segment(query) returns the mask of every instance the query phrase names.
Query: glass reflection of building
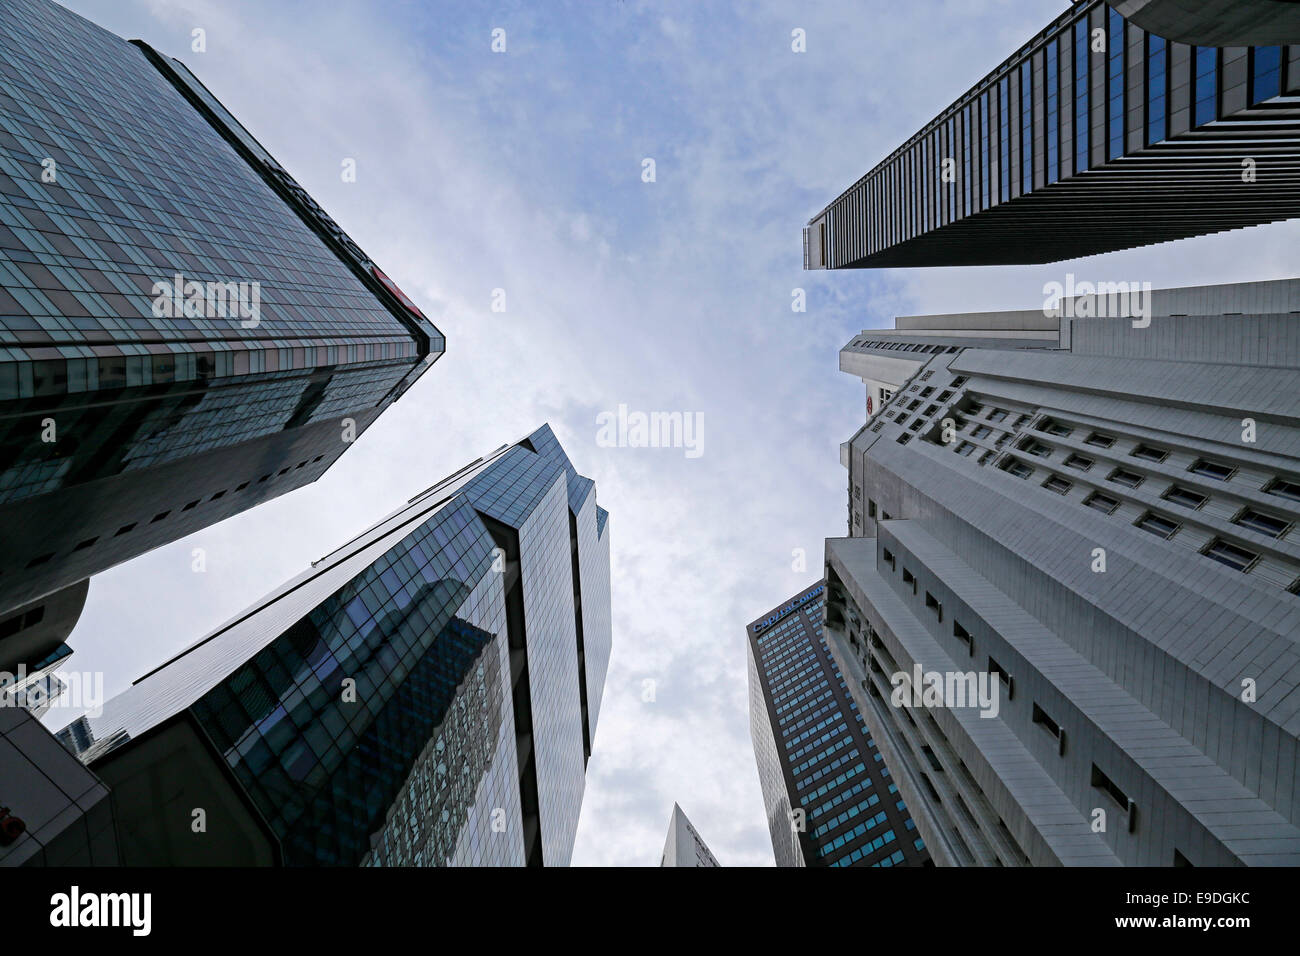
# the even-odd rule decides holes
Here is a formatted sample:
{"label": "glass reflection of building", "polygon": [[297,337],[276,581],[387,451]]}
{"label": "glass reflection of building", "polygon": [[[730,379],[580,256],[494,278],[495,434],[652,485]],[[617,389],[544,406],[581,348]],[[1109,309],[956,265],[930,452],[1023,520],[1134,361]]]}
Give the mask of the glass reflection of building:
{"label": "glass reflection of building", "polygon": [[1300,46],[1196,46],[1148,33],[1102,0],[1079,0],[816,215],[805,230],[805,268],[820,269],[1046,263],[1287,219],[1298,216],[1296,164],[1300,117],[1291,101],[1300,89]]}
{"label": "glass reflection of building", "polygon": [[[443,351],[442,335],[184,67],[139,43],[129,43],[48,0],[13,0],[0,6],[0,101],[17,107],[0,110],[0,613],[34,606],[98,572],[315,480]],[[234,299],[204,298],[204,308],[176,311],[161,288],[197,289],[189,284],[245,284],[246,317]],[[58,645],[47,641],[36,658]]]}
{"label": "glass reflection of building", "polygon": [[[596,505],[594,483],[578,475],[546,425],[521,442],[504,447],[428,490],[106,704],[102,717],[82,718],[59,735],[112,790],[126,864],[445,865],[565,865],[570,858],[610,646],[608,515]],[[206,807],[206,834],[192,832],[193,807]]]}

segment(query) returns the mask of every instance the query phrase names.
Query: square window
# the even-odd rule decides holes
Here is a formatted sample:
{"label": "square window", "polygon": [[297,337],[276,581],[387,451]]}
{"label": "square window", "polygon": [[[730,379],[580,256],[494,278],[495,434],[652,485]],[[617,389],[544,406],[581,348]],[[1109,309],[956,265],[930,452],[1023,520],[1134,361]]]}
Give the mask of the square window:
{"label": "square window", "polygon": [[1131,453],[1135,457],[1154,462],[1163,462],[1168,456],[1168,451],[1143,444],[1139,444]]}
{"label": "square window", "polygon": [[1085,443],[1098,447],[1105,448],[1109,448],[1113,446],[1115,442],[1114,438],[1097,432],[1093,432],[1085,439]]}
{"label": "square window", "polygon": [[1033,468],[1022,462],[1016,459],[1010,459],[1003,470],[1014,476],[1025,480],[1033,474]]}
{"label": "square window", "polygon": [[1117,468],[1109,475],[1107,480],[1123,485],[1127,487],[1135,488],[1142,484],[1145,479],[1142,475],[1136,473],[1122,468]]}
{"label": "square window", "polygon": [[1072,483],[1060,476],[1052,475],[1044,482],[1043,487],[1058,494],[1064,495],[1071,489]]}
{"label": "square window", "polygon": [[1090,470],[1094,463],[1094,460],[1077,454],[1070,454],[1065,460],[1064,464],[1069,467],[1075,468],[1084,471]]}
{"label": "square window", "polygon": [[1099,492],[1095,492],[1084,500],[1083,504],[1088,507],[1098,510],[1108,515],[1113,513],[1119,506],[1119,500]]}
{"label": "square window", "polygon": [[1209,499],[1206,495],[1174,484],[1162,495],[1164,499],[1193,510],[1199,509]]}

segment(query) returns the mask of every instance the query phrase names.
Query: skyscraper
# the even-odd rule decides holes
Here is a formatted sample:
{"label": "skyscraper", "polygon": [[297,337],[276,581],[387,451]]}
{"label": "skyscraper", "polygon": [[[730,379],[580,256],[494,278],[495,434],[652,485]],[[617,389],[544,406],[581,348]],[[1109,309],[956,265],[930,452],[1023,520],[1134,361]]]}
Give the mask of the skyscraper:
{"label": "skyscraper", "polygon": [[908,351],[911,370],[841,453],[849,474],[848,537],[826,541],[826,637],[935,862],[947,865],[1188,865],[1297,864],[1300,854],[1300,561],[1294,528],[1300,516],[1300,280],[1156,291],[1136,315],[1094,296],[1064,300],[1058,313],[995,313],[969,317],[966,330],[1034,328],[1037,341],[947,337],[961,317],[918,319],[890,334],[867,332],[854,339],[856,354],[899,354],[872,344],[943,345],[938,351]]}
{"label": "skyscraper", "polygon": [[804,231],[805,269],[826,269],[1040,263],[1079,257],[1292,218],[1299,214],[1296,165],[1300,114],[1292,99],[1300,87],[1300,46],[1217,47],[1188,45],[1145,32],[1100,0],[1080,0],[817,214]]}
{"label": "skyscraper", "polygon": [[719,863],[679,806],[675,803],[670,820],[668,833],[660,865],[662,867],[720,867]]}
{"label": "skyscraper", "polygon": [[[444,350],[440,332],[185,67],[138,42],[129,43],[47,0],[11,0],[0,11],[0,190],[0,618],[22,621],[64,590],[83,596],[86,577],[315,480]],[[41,658],[56,648],[62,636],[50,633],[33,653]],[[70,630],[76,615],[60,617]]]}
{"label": "skyscraper", "polygon": [[[312,865],[566,865],[570,858],[610,651],[609,529],[591,480],[578,475],[547,425],[526,438],[481,458],[418,495],[401,508],[108,702],[101,717],[82,718],[59,735],[112,790],[127,865],[213,863]],[[193,833],[191,808],[206,808],[205,832]]]}
{"label": "skyscraper", "polygon": [[818,582],[747,627],[747,646],[751,733],[777,866],[884,866],[925,864],[929,858],[882,755],[867,729],[821,633],[825,585]]}

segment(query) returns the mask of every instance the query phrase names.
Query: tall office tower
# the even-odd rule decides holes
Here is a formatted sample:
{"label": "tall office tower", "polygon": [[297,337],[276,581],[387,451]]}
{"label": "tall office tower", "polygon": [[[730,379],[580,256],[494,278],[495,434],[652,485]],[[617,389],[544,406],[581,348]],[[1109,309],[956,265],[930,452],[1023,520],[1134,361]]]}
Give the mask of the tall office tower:
{"label": "tall office tower", "polygon": [[[917,364],[878,413],[841,450],[848,472],[849,536],[826,541],[826,637],[935,862],[946,865],[1082,864],[1300,864],[1300,595],[1300,339],[1296,334],[1300,280],[1155,292],[1141,310],[1099,309],[1097,297],[1063,301],[1056,343],[967,342],[910,356]],[[1012,313],[971,317],[970,328],[1036,326],[1044,316]],[[894,340],[933,345],[933,337],[897,330]],[[952,329],[953,317],[937,317],[927,331],[932,332]]]}
{"label": "tall office tower", "polygon": [[1191,46],[1147,33],[1099,0],[1079,1],[820,212],[804,230],[805,268],[824,269],[1041,263],[1084,256],[1287,219],[1300,214],[1299,138],[1300,46],[1219,47]]}
{"label": "tall office tower", "polygon": [[869,733],[821,632],[825,587],[820,581],[746,627],[751,733],[777,866],[883,866],[928,864],[929,858],[883,756]]}
{"label": "tall office tower", "polygon": [[1113,0],[1112,4],[1117,11],[1143,29],[1183,43],[1213,46],[1242,46],[1300,42],[1300,8],[1291,2],[1274,0],[1200,0],[1190,3],[1185,0]]}
{"label": "tall office tower", "polygon": [[[315,480],[444,350],[442,335],[182,64],[103,30],[48,0],[11,0],[0,6],[0,319],[0,630],[43,609],[48,634],[19,651],[0,640],[0,666],[32,661],[56,650],[62,636],[48,625],[58,617],[69,632],[88,576]],[[45,606],[57,600],[67,613],[55,615]]]}
{"label": "tall office tower", "polygon": [[[597,506],[594,482],[577,474],[549,428],[472,463],[427,490],[105,704],[102,716],[81,719],[59,735],[112,790],[125,864],[444,865],[566,865],[570,859],[611,645],[608,513]],[[192,809],[206,810],[206,833],[193,833]]]}
{"label": "tall office tower", "polygon": [[720,867],[719,863],[679,806],[674,804],[667,837],[661,861],[660,867]]}

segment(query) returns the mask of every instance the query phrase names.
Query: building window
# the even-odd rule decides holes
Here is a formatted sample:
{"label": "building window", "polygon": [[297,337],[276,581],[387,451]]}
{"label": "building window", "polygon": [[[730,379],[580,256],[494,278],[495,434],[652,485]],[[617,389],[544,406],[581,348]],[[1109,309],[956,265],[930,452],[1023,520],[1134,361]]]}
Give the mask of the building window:
{"label": "building window", "polygon": [[1138,458],[1154,462],[1163,462],[1168,456],[1168,451],[1144,444],[1140,444],[1133,450],[1132,455]]}
{"label": "building window", "polygon": [[874,519],[877,513],[877,506],[873,499],[868,499],[868,517]]}
{"label": "building window", "polygon": [[1094,763],[1091,768],[1091,785],[1095,788],[1102,790],[1111,796],[1122,809],[1127,812],[1131,807],[1131,803],[1126,793]]}
{"label": "building window", "polygon": [[1094,463],[1092,459],[1076,454],[1070,454],[1065,460],[1064,465],[1084,471],[1090,470]]}
{"label": "building window", "polygon": [[1114,160],[1124,155],[1125,96],[1125,71],[1124,66],[1126,53],[1125,34],[1125,22],[1122,16],[1112,8],[1107,7],[1109,18],[1108,57],[1108,87],[1109,145],[1108,158]]}
{"label": "building window", "polygon": [[1252,66],[1251,75],[1251,92],[1250,101],[1253,105],[1281,94],[1282,47],[1278,46],[1253,47],[1250,52]]}
{"label": "building window", "polygon": [[1180,525],[1154,512],[1147,511],[1134,524],[1141,529],[1165,539],[1171,538],[1179,530]]}
{"label": "building window", "polygon": [[1194,124],[1198,126],[1215,121],[1218,117],[1218,47],[1197,47],[1194,59]]}
{"label": "building window", "polygon": [[1263,489],[1266,493],[1294,501],[1300,501],[1300,483],[1282,479],[1273,479]]}
{"label": "building window", "polygon": [[988,659],[988,671],[991,673],[996,673],[1001,681],[1007,687],[1007,699],[1012,700],[1014,689],[1014,682],[1012,676],[1003,668],[990,656]]}
{"label": "building window", "polygon": [[965,644],[969,654],[974,655],[973,639],[972,635],[958,622],[954,621],[953,626],[953,635]]}
{"label": "building window", "polygon": [[1052,451],[1051,447],[1047,445],[1032,439],[1028,439],[1021,443],[1021,449],[1028,453],[1037,457],[1045,458],[1050,457]]}
{"label": "building window", "polygon": [[1032,60],[1026,60],[1021,64],[1020,73],[1021,151],[1020,155],[1021,169],[1021,194],[1027,194],[1033,190],[1033,87]]}
{"label": "building window", "polygon": [[1127,470],[1122,468],[1117,468],[1109,475],[1108,480],[1131,488],[1135,488],[1142,484],[1145,479],[1142,475]]}
{"label": "building window", "polygon": [[992,430],[986,426],[980,425],[974,428],[971,433],[972,438],[981,439],[986,438],[992,434]]}
{"label": "building window", "polygon": [[1258,554],[1216,538],[1206,547],[1202,553],[1216,561],[1239,571],[1246,572],[1260,559]]}
{"label": "building window", "polygon": [[1248,507],[1233,519],[1233,523],[1273,538],[1279,538],[1291,528],[1291,522]]}
{"label": "building window", "polygon": [[1108,515],[1113,513],[1119,506],[1119,500],[1099,492],[1095,492],[1084,500],[1083,504],[1088,507],[1098,510]]}
{"label": "building window", "polygon": [[966,441],[962,441],[957,445],[955,449],[958,454],[964,456],[970,456],[974,450],[976,446]]}
{"label": "building window", "polygon": [[994,423],[1004,421],[1009,413],[1005,410],[1000,408],[995,408],[993,412],[990,413],[987,420]]}
{"label": "building window", "polygon": [[895,555],[887,548],[882,548],[882,558],[883,562],[889,565],[892,571],[895,567]]}
{"label": "building window", "polygon": [[1033,468],[1015,458],[1009,459],[1003,470],[1016,477],[1023,479],[1029,478],[1033,473]]}
{"label": "building window", "polygon": [[1147,144],[1155,144],[1166,138],[1167,81],[1167,40],[1148,33],[1146,38],[1147,82]]}
{"label": "building window", "polygon": [[1060,726],[1035,702],[1032,708],[1032,722],[1042,727],[1059,741],[1061,739],[1062,733]]}
{"label": "building window", "polygon": [[942,605],[928,590],[925,595],[925,606],[929,609],[934,611],[939,621],[943,620]]}
{"label": "building window", "polygon": [[1059,100],[1060,86],[1058,66],[1058,40],[1054,38],[1048,42],[1045,53],[1046,134],[1046,182],[1050,184],[1057,181],[1059,173],[1059,139],[1060,135],[1059,112]]}
{"label": "building window", "polygon": [[1234,467],[1203,459],[1199,459],[1188,469],[1193,473],[1220,481],[1228,481],[1236,471]]}
{"label": "building window", "polygon": [[1007,202],[1010,198],[1010,166],[1011,150],[1009,94],[1009,78],[1003,78],[999,83],[998,90],[999,102],[1000,138],[999,165],[1000,179],[1000,202]]}
{"label": "building window", "polygon": [[1040,430],[1052,435],[1060,437],[1067,437],[1072,434],[1073,429],[1061,423],[1049,419],[1040,428]]}
{"label": "building window", "polygon": [[1064,495],[1073,487],[1071,482],[1059,476],[1052,475],[1044,482],[1043,487],[1058,494]]}
{"label": "building window", "polygon": [[902,579],[904,586],[910,586],[914,596],[917,592],[917,582],[915,578],[905,566],[902,573]]}
{"label": "building window", "polygon": [[1105,448],[1109,448],[1113,446],[1116,440],[1113,437],[1096,432],[1092,432],[1085,440],[1085,443],[1098,447]]}
{"label": "building window", "polygon": [[1074,101],[1075,107],[1073,129],[1075,147],[1074,166],[1075,173],[1086,171],[1090,164],[1089,148],[1090,144],[1090,94],[1089,79],[1090,51],[1088,23],[1085,17],[1074,24]]}
{"label": "building window", "polygon": [[1208,500],[1207,496],[1174,484],[1161,498],[1193,510],[1199,509]]}

